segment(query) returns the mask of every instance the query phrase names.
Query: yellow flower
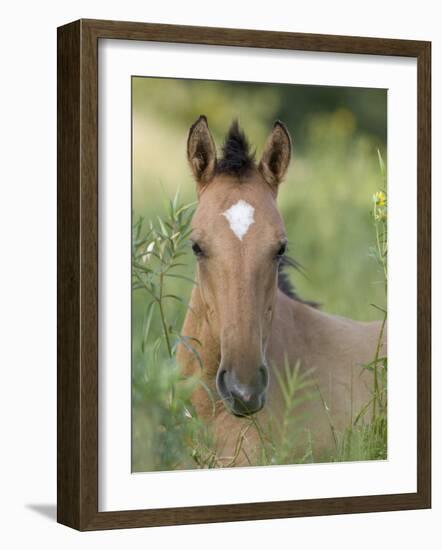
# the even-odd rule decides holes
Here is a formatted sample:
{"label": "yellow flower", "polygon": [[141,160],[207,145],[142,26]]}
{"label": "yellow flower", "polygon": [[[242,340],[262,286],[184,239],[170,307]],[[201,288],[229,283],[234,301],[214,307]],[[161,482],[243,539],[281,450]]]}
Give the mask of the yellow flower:
{"label": "yellow flower", "polygon": [[386,196],[384,192],[382,191],[377,191],[373,196],[373,200],[376,206],[378,207],[382,207],[386,205]]}

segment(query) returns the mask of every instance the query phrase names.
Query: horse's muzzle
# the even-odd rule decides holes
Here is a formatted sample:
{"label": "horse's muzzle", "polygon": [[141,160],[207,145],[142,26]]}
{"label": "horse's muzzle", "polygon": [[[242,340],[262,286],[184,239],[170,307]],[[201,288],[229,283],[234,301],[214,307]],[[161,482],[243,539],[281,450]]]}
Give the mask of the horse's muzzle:
{"label": "horse's muzzle", "polygon": [[263,407],[265,403],[268,383],[268,370],[266,366],[262,364],[257,371],[256,376],[247,384],[239,382],[234,370],[221,367],[218,370],[216,382],[218,392],[229,410],[236,416],[247,416],[259,412]]}

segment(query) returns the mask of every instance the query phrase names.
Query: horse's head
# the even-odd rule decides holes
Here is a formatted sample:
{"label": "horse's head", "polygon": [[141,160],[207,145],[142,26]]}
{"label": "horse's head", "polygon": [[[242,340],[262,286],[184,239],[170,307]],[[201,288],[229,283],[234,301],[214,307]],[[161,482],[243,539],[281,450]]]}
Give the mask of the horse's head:
{"label": "horse's head", "polygon": [[279,121],[275,123],[265,145],[261,160],[256,164],[244,136],[236,121],[232,124],[224,144],[222,158],[217,159],[216,148],[205,117],[201,116],[190,129],[187,146],[187,155],[197,186],[199,200],[192,224],[192,247],[197,259],[197,278],[206,316],[214,338],[220,343],[220,362],[216,376],[216,386],[221,397],[233,413],[241,416],[259,411],[264,406],[269,376],[266,360],[266,348],[270,333],[278,279],[278,265],[286,250],[286,236],[283,222],[276,205],[277,189],[287,170],[291,152],[290,138],[286,127]]}

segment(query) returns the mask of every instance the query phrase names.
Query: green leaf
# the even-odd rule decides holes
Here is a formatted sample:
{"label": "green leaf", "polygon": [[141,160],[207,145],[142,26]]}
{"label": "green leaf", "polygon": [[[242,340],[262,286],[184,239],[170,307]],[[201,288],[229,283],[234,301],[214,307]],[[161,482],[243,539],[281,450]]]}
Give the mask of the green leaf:
{"label": "green leaf", "polygon": [[176,215],[182,214],[183,213],[187,211],[193,207],[197,204],[197,201],[192,201],[194,202],[188,203],[182,206],[176,211]]}
{"label": "green leaf", "polygon": [[201,357],[198,351],[188,342],[189,338],[185,336],[178,336],[177,338],[177,342],[174,346],[174,352],[176,352],[176,348],[180,342],[189,352],[193,354],[196,359],[201,370],[203,370],[203,365]]}
{"label": "green leaf", "polygon": [[146,309],[144,323],[143,331],[143,335],[141,347],[143,353],[144,353],[148,338],[154,311],[156,301],[152,300],[149,304]]}
{"label": "green leaf", "polygon": [[379,149],[377,149],[378,160],[382,178],[385,179],[386,171],[385,164],[383,160],[382,156]]}
{"label": "green leaf", "polygon": [[195,285],[197,285],[197,282],[190,278],[186,276],[177,274],[165,273],[164,276],[166,277],[170,277],[184,280],[191,283]]}
{"label": "green leaf", "polygon": [[152,273],[153,271],[152,269],[140,263],[136,262],[134,262],[133,265],[135,268],[146,273]]}
{"label": "green leaf", "polygon": [[167,232],[165,224],[161,218],[162,217],[157,216],[158,221],[161,229],[162,234],[164,237],[168,237],[168,232]]}
{"label": "green leaf", "polygon": [[172,206],[174,214],[175,213],[177,213],[177,209],[179,201],[180,191],[180,189],[178,188],[175,194],[175,196],[173,200]]}

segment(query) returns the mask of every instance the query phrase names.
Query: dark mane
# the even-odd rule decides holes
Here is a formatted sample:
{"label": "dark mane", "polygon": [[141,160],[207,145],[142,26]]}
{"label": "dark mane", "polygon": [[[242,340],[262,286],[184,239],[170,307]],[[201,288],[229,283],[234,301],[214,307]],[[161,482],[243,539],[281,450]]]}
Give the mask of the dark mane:
{"label": "dark mane", "polygon": [[240,176],[250,170],[255,164],[255,153],[250,151],[250,146],[244,133],[241,129],[237,120],[233,120],[223,145],[222,150],[223,156],[217,162],[216,169],[218,173],[222,173],[236,175]]}
{"label": "dark mane", "polygon": [[300,264],[295,260],[287,256],[283,256],[280,262],[278,269],[278,288],[286,295],[294,300],[312,307],[319,308],[319,303],[312,301],[304,300],[298,295],[294,286],[291,282],[284,268],[291,267],[298,271],[302,271]]}

